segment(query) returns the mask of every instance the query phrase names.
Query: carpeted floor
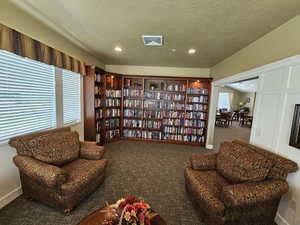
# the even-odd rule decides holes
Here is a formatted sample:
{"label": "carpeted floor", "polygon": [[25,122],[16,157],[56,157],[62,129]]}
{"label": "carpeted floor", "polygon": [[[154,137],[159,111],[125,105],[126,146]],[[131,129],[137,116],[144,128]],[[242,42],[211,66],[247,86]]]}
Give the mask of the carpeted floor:
{"label": "carpeted floor", "polygon": [[64,216],[61,212],[36,202],[25,199],[21,196],[7,206],[0,210],[0,225],[76,225],[82,218],[101,207],[107,202],[112,203],[123,197],[130,196],[141,196],[166,220],[169,225],[202,225],[196,209],[186,193],[184,183],[184,168],[189,165],[189,158],[192,153],[204,153],[208,151],[203,148],[189,146],[139,142],[131,142],[121,141],[106,145],[106,149],[105,158],[109,159],[110,163],[107,169],[107,176],[104,184],[93,194],[75,209],[70,216]]}
{"label": "carpeted floor", "polygon": [[225,141],[231,141],[235,139],[239,139],[244,141],[249,142],[250,138],[251,130],[251,128],[247,127],[243,127],[239,126],[239,122],[235,121],[233,121],[232,125],[231,125],[228,127],[220,127],[216,126],[215,129],[214,145],[214,149],[218,150],[221,143]]}

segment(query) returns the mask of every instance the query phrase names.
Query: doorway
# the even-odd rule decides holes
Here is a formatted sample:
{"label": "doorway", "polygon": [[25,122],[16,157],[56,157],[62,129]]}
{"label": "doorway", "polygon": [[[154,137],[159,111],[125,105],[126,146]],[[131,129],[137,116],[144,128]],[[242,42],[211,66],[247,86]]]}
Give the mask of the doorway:
{"label": "doorway", "polygon": [[214,137],[213,141],[215,150],[218,150],[221,143],[225,141],[231,141],[235,139],[239,139],[249,143],[250,139],[251,131],[253,120],[253,115],[255,104],[257,87],[258,85],[258,78],[256,77],[254,78],[228,83],[219,87],[218,90],[218,101],[215,109],[216,113],[215,114]]}

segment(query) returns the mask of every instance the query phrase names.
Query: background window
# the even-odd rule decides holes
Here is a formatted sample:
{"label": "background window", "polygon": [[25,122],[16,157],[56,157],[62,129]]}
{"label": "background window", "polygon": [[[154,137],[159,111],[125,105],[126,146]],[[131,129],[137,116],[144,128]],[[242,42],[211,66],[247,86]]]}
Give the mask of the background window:
{"label": "background window", "polygon": [[0,50],[0,141],[6,140],[12,137],[32,132],[56,127],[55,75],[54,71],[54,67],[39,62],[24,58],[8,52]]}
{"label": "background window", "polygon": [[219,94],[218,109],[227,109],[227,111],[230,111],[231,105],[230,103],[231,99],[230,93],[226,93],[222,92],[220,93]]}
{"label": "background window", "polygon": [[80,78],[81,78],[80,74],[75,73],[67,70],[62,70],[62,77],[63,83],[62,87],[63,91],[63,121],[64,125],[76,122],[79,122],[81,119],[81,112],[80,91]]}

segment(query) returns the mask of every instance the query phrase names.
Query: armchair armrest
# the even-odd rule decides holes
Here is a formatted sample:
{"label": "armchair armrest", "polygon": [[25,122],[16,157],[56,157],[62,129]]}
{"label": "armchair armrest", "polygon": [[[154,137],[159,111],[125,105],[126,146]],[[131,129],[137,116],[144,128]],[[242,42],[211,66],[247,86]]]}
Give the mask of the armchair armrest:
{"label": "armchair armrest", "polygon": [[27,156],[20,156],[18,155],[13,158],[14,164],[19,168],[21,172],[30,177],[49,187],[59,186],[60,185],[66,182],[68,176],[67,172],[60,168],[56,166],[48,164],[42,162]]}
{"label": "armchair armrest", "polygon": [[193,154],[190,159],[192,167],[195,170],[211,170],[216,169],[216,165],[217,153],[208,153],[206,154]]}
{"label": "armchair armrest", "polygon": [[275,180],[269,180],[267,181],[263,181],[259,182],[251,183],[236,184],[223,187],[222,194],[221,192],[221,197],[227,207],[241,207],[245,206],[254,205],[260,202],[263,202],[280,198],[283,194],[287,193],[289,188],[287,181]]}
{"label": "armchair armrest", "polygon": [[100,160],[102,157],[104,153],[104,147],[102,146],[97,146],[96,143],[92,142],[81,142],[80,157],[85,159],[94,160]]}

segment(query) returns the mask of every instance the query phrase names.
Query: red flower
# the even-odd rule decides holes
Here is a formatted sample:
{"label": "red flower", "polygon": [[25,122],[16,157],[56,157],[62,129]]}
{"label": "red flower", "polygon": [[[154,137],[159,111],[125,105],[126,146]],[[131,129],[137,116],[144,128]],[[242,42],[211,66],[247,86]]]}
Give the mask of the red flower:
{"label": "red flower", "polygon": [[140,222],[144,223],[145,221],[145,215],[144,214],[140,214],[139,218]]}
{"label": "red flower", "polygon": [[134,206],[132,205],[127,204],[126,207],[126,211],[132,211],[132,210],[136,211]]}
{"label": "red flower", "polygon": [[134,197],[127,197],[125,201],[127,204],[132,204],[137,201],[136,200]]}

